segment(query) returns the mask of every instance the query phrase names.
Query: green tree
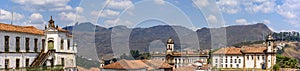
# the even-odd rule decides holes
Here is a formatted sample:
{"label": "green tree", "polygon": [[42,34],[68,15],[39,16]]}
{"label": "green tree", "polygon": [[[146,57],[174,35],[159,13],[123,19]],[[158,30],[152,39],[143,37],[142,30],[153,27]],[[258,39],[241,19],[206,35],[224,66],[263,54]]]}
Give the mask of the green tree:
{"label": "green tree", "polygon": [[275,64],[273,67],[273,68],[275,71],[279,71],[280,65],[279,64]]}

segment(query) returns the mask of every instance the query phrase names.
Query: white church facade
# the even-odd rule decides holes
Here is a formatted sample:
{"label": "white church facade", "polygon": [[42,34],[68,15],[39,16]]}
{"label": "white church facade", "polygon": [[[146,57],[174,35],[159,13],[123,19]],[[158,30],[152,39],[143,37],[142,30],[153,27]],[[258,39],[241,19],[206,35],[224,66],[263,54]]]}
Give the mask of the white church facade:
{"label": "white church facade", "polygon": [[59,26],[55,26],[52,17],[49,21],[48,27],[45,27],[45,30],[41,30],[36,28],[32,26],[19,26],[7,24],[0,23],[0,70],[18,69],[27,68],[41,67],[45,67],[50,66],[48,67],[62,66],[61,70],[62,69],[66,71],[77,71],[76,65],[75,54],[77,53],[76,44],[73,43],[72,35],[69,34],[68,31],[58,27]]}
{"label": "white church facade", "polygon": [[239,47],[232,47],[222,48],[212,53],[212,62],[211,62],[213,67],[221,69],[229,69],[227,68],[234,69],[268,69],[266,70],[272,69],[272,68],[276,63],[276,51],[277,51],[276,47],[275,40],[269,35],[267,39],[266,40],[266,45],[263,47],[245,46]]}

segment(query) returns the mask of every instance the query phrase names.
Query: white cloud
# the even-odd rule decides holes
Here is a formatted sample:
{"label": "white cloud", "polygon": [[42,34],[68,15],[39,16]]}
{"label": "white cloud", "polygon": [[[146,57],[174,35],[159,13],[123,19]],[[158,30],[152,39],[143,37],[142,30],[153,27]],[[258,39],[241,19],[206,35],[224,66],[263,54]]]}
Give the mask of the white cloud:
{"label": "white cloud", "polygon": [[[119,15],[120,13],[121,12],[110,10],[111,9],[107,9],[103,11],[100,15],[100,17],[109,18],[113,18]],[[97,11],[92,11],[92,14],[98,14]]]}
{"label": "white cloud", "polygon": [[135,24],[128,20],[122,20],[118,18],[117,19],[113,19],[104,21],[104,26],[109,27],[120,25],[126,25],[128,26],[131,25]]}
{"label": "white cloud", "polygon": [[157,4],[164,5],[165,3],[165,1],[163,0],[155,0],[153,1]]}
{"label": "white cloud", "polygon": [[76,12],[81,13],[85,10],[81,7],[77,7],[75,8]]}
{"label": "white cloud", "polygon": [[29,18],[29,23],[32,24],[44,24],[43,16],[39,13],[35,13],[31,14],[31,16]]}
{"label": "white cloud", "polygon": [[113,20],[108,20],[104,21],[104,24],[107,26],[112,26],[117,25],[115,24],[121,20],[118,18]]}
{"label": "white cloud", "polygon": [[238,19],[234,22],[236,22],[236,24],[244,25],[248,24],[248,21],[245,19]]}
{"label": "white cloud", "polygon": [[[20,20],[24,18],[24,15],[21,14],[19,13],[14,12],[14,13],[11,12],[3,9],[0,9],[0,20],[6,20],[7,21],[7,20],[11,20],[12,19],[12,16],[13,16],[13,20],[17,21]],[[13,15],[12,15],[13,14]]]}
{"label": "white cloud", "polygon": [[197,5],[197,6],[204,7],[208,6],[210,3],[209,4],[208,0],[193,0],[193,3]]}
{"label": "white cloud", "polygon": [[62,12],[58,14],[60,19],[63,20],[73,20],[73,21],[77,19],[75,18],[83,20],[86,19],[82,16],[76,14],[72,12],[67,12],[69,13],[63,12]]}
{"label": "white cloud", "polygon": [[210,15],[207,17],[207,21],[211,24],[216,24],[218,20],[217,20],[216,16],[212,15]]}
{"label": "white cloud", "polygon": [[264,19],[263,22],[265,24],[269,24],[272,23],[268,20]]}
{"label": "white cloud", "polygon": [[73,8],[69,5],[67,5],[70,0],[10,0],[13,2],[21,5],[20,7],[25,10],[28,11],[34,12],[45,11],[64,11],[71,10],[75,9]]}
{"label": "white cloud", "polygon": [[298,0],[287,0],[285,1],[284,1],[282,5],[278,5],[277,8],[277,13],[285,18],[284,21],[285,21],[291,25],[298,27],[300,27],[299,20],[300,20],[298,16],[300,15],[300,9],[297,7],[300,7],[300,1]]}
{"label": "white cloud", "polygon": [[73,8],[71,6],[67,5],[65,6],[60,7],[50,8],[49,11],[60,11],[69,10],[73,10]]}
{"label": "white cloud", "polygon": [[270,13],[275,11],[276,5],[275,0],[246,0],[244,1],[243,2],[243,3],[246,8],[244,9],[248,12],[255,13],[259,12],[266,13]]}
{"label": "white cloud", "polygon": [[121,1],[113,0],[107,0],[108,2],[108,8],[119,9],[124,9],[128,7],[133,6],[133,4],[131,0],[119,0]]}
{"label": "white cloud", "polygon": [[219,4],[219,8],[221,9],[221,11],[231,14],[234,14],[240,11],[241,10],[240,5],[240,1],[238,0],[219,0],[217,3],[218,6]]}
{"label": "white cloud", "polygon": [[62,12],[58,14],[59,18],[59,19],[62,23],[63,24],[67,25],[72,24],[74,24],[76,22],[85,22],[86,20],[87,19],[83,16],[81,16],[72,12]]}

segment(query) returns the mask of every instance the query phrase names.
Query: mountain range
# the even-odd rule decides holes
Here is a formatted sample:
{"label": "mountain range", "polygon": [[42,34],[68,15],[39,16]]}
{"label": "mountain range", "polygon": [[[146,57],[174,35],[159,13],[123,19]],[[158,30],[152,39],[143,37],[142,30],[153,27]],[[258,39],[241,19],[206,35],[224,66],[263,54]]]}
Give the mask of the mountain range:
{"label": "mountain range", "polygon": [[[205,27],[194,31],[185,27],[172,25],[160,25],[151,27],[143,28],[138,27],[136,28],[130,28],[121,25],[108,28],[103,27],[87,22],[81,23],[73,26],[69,26],[62,28],[71,31],[74,39],[74,42],[78,44],[78,55],[83,56],[94,59],[103,58],[109,58],[113,56],[113,53],[119,53],[113,50],[127,51],[130,50],[138,50],[142,52],[164,52],[167,39],[172,38],[175,44],[175,51],[187,50],[191,50],[208,49],[214,48],[215,46],[212,47],[212,30],[227,30],[219,33],[225,33],[217,36],[226,37],[225,41],[227,42],[224,46],[228,46],[242,42],[249,41],[257,41],[264,40],[264,36],[272,32],[265,24],[261,23],[254,24],[248,25],[236,25],[218,28],[207,28]],[[214,42],[219,42],[215,40]]]}

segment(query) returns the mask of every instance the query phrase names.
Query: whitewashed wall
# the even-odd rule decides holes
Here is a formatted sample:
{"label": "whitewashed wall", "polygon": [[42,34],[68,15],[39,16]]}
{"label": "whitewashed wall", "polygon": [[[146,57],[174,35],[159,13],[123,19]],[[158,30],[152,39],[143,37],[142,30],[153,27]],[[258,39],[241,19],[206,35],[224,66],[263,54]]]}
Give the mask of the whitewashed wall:
{"label": "whitewashed wall", "polygon": [[[221,68],[243,68],[243,64],[244,66],[243,62],[244,58],[243,55],[217,55],[213,55],[212,58],[212,63],[213,67]],[[227,56],[227,63],[226,62],[226,56]],[[232,63],[231,61],[232,59]],[[227,65],[227,67],[225,66]],[[232,67],[231,66],[232,64]]]}
{"label": "whitewashed wall", "polygon": [[34,52],[34,39],[38,39],[38,51],[39,53],[42,47],[42,39],[44,39],[44,36],[40,35],[35,35],[31,34],[23,33],[12,32],[0,31],[0,52],[4,52],[4,48],[5,36],[9,36],[9,52],[16,52],[16,37],[20,37],[20,52],[26,52],[25,47],[25,42],[26,40],[24,39],[28,38],[30,39],[29,42],[30,51],[28,52]]}

